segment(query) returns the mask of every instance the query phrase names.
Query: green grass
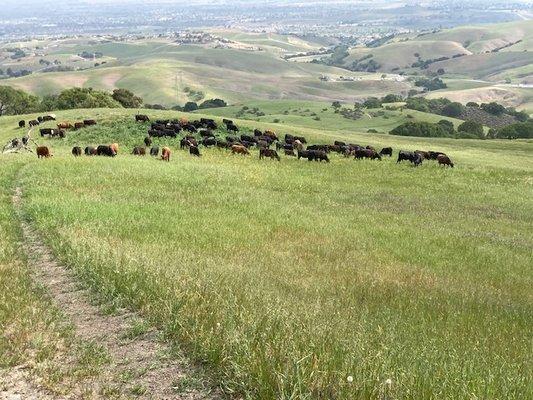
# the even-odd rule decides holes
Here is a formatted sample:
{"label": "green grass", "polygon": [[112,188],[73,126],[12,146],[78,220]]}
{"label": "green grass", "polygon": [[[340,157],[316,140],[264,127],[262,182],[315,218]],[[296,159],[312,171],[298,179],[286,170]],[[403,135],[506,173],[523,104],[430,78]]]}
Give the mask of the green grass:
{"label": "green grass", "polygon": [[[387,159],[381,162],[357,161],[333,155],[330,165],[283,158],[281,162],[259,161],[255,151],[251,157],[232,156],[225,151],[205,150],[200,160],[178,150],[176,141],[169,141],[174,153],[171,163],[125,155],[131,146],[142,140],[144,127],[129,124],[113,125],[113,119],[132,119],[132,110],[78,110],[58,113],[61,120],[94,117],[103,122],[99,127],[70,134],[66,142],[43,140],[53,148],[55,156],[20,171],[25,194],[25,210],[55,251],[103,299],[122,302],[140,312],[207,366],[225,389],[251,399],[372,399],[491,398],[519,399],[531,397],[532,287],[531,263],[533,143],[523,142],[408,138],[358,133],[333,125],[327,129],[302,125],[238,121],[238,125],[304,134],[313,142],[330,142],[337,139],[378,146],[444,150],[456,162],[456,169],[443,169],[428,161],[419,169]],[[114,139],[126,147],[116,159],[70,157],[71,144],[105,143]],[[0,119],[3,135],[13,135],[17,118]],[[153,117],[179,117],[179,113],[145,111]],[[31,156],[19,156],[19,163],[31,162]]]}

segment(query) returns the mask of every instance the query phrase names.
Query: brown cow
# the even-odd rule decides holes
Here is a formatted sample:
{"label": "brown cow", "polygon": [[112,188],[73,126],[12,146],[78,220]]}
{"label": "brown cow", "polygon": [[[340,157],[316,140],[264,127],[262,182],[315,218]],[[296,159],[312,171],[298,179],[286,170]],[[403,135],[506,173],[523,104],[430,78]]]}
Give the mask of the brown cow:
{"label": "brown cow", "polygon": [[40,146],[38,147],[37,147],[36,151],[38,158],[47,158],[52,156],[52,155],[48,147],[44,146]]}
{"label": "brown cow", "polygon": [[110,145],[110,148],[114,151],[115,155],[118,154],[119,147],[118,143],[114,143]]}
{"label": "brown cow", "polygon": [[167,147],[163,147],[162,152],[162,156],[161,156],[163,161],[170,161],[171,149]]}
{"label": "brown cow", "polygon": [[73,127],[73,125],[69,122],[62,122],[58,124],[57,125],[58,129],[72,129]]}
{"label": "brown cow", "polygon": [[136,146],[133,150],[132,154],[135,155],[141,156],[145,156],[146,152],[146,147]]}
{"label": "brown cow", "polygon": [[74,125],[74,129],[76,130],[84,128],[85,126],[84,122],[75,122]]}
{"label": "brown cow", "polygon": [[269,149],[260,149],[259,159],[264,159],[262,158],[267,157],[272,159],[276,159],[280,162],[280,158],[278,154],[275,150]]}
{"label": "brown cow", "polygon": [[449,166],[452,168],[454,167],[454,163],[452,162],[451,161],[449,157],[443,154],[437,156],[437,160],[440,166],[441,165],[445,166]]}
{"label": "brown cow", "polygon": [[237,154],[248,155],[250,154],[248,150],[245,146],[241,145],[233,145],[231,148],[232,154]]}

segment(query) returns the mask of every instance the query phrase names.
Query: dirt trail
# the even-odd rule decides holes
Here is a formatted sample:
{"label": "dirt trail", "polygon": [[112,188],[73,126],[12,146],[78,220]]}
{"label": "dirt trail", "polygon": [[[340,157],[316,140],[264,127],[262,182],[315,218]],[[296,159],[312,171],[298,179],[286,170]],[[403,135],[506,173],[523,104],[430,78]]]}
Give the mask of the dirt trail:
{"label": "dirt trail", "polygon": [[[156,399],[211,399],[220,398],[220,394],[208,390],[206,385],[197,379],[195,368],[180,359],[170,356],[170,349],[158,339],[160,333],[147,327],[139,316],[126,310],[112,315],[104,315],[97,306],[91,304],[88,292],[82,289],[71,271],[55,260],[50,250],[43,242],[39,235],[22,217],[21,204],[21,189],[17,188],[13,197],[13,204],[19,216],[23,237],[23,243],[35,280],[46,288],[56,306],[60,309],[75,327],[76,336],[82,341],[103,347],[108,356],[109,362],[105,364],[103,373],[98,377],[97,382],[90,382],[92,398],[109,398],[101,393],[103,388],[113,387],[119,398]],[[44,399],[61,398],[48,395],[32,384],[27,371],[20,367],[0,376],[4,384],[0,385],[0,399]],[[64,398],[71,399],[85,397],[80,393],[87,393],[87,386]],[[190,388],[190,382],[196,383]]]}

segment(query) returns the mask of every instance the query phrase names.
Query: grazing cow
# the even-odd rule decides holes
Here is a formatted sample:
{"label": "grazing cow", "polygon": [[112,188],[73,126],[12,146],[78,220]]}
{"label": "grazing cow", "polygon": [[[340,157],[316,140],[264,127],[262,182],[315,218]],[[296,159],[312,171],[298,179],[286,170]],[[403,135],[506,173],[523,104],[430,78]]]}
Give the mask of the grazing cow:
{"label": "grazing cow", "polygon": [[232,154],[237,154],[248,155],[250,154],[248,150],[245,146],[241,145],[233,145],[231,148]]}
{"label": "grazing cow", "polygon": [[117,155],[119,150],[119,146],[118,143],[114,143],[110,145],[110,147],[115,153],[115,155]]}
{"label": "grazing cow", "polygon": [[429,159],[434,160],[438,160],[438,157],[441,155],[446,156],[446,154],[441,152],[439,152],[429,151]]}
{"label": "grazing cow", "polygon": [[372,146],[369,145],[365,147],[366,149],[376,151],[376,149]]}
{"label": "grazing cow", "polygon": [[146,154],[146,149],[145,147],[137,146],[135,147],[134,148],[132,154],[134,155],[141,156],[145,156]]}
{"label": "grazing cow", "polygon": [[75,122],[74,125],[74,129],[76,130],[81,129],[85,127],[85,124],[82,122]]}
{"label": "grazing cow", "polygon": [[319,162],[326,161],[328,164],[330,161],[326,152],[321,150],[309,150],[308,153],[308,161],[321,161]]}
{"label": "grazing cow", "polygon": [[97,154],[97,149],[95,147],[91,146],[87,146],[84,150],[85,155],[88,156],[92,156]]}
{"label": "grazing cow", "polygon": [[438,165],[449,166],[452,168],[454,168],[454,163],[452,162],[451,161],[449,157],[443,154],[437,156]]}
{"label": "grazing cow", "polygon": [[354,151],[354,155],[355,159],[359,159],[368,158],[374,160],[376,159],[381,160],[381,155],[376,152],[375,150],[367,149],[359,149]]}
{"label": "grazing cow", "polygon": [[36,151],[38,158],[47,158],[52,156],[52,155],[48,147],[44,146],[40,146],[38,147],[37,147]]}
{"label": "grazing cow", "polygon": [[401,163],[400,162],[405,160],[409,161],[415,165],[416,166],[418,166],[422,164],[423,159],[421,154],[420,153],[412,152],[400,151],[398,157],[397,163]]}
{"label": "grazing cow", "polygon": [[320,151],[329,152],[329,149],[327,145],[311,145],[307,147],[307,150],[313,150]]}
{"label": "grazing cow", "polygon": [[169,162],[170,160],[171,151],[170,148],[166,147],[163,147],[162,150],[162,160],[165,161]]}
{"label": "grazing cow", "polygon": [[423,159],[429,160],[430,158],[430,153],[425,151],[416,150],[415,152],[416,154],[420,154]]}
{"label": "grazing cow", "polygon": [[81,147],[77,146],[76,146],[72,148],[72,155],[76,157],[78,157],[82,155],[82,151]]}
{"label": "grazing cow", "polygon": [[386,156],[392,157],[393,151],[394,150],[390,147],[386,147],[382,149],[379,154],[383,156],[388,155]]}
{"label": "grazing cow", "polygon": [[207,129],[201,129],[199,132],[200,136],[204,138],[208,137],[212,137],[214,136],[211,130]]}
{"label": "grazing cow", "polygon": [[342,147],[346,146],[346,143],[341,141],[334,141],[334,145],[340,146]]}
{"label": "grazing cow", "polygon": [[233,123],[231,124],[226,125],[227,130],[233,132],[239,132],[239,128],[235,125]]}
{"label": "grazing cow", "polygon": [[259,140],[257,143],[258,148],[261,149],[268,149],[270,147],[270,143],[268,142],[263,140]]}
{"label": "grazing cow", "polygon": [[223,119],[223,124],[227,125],[229,124],[233,124],[233,121],[228,119]]}
{"label": "grazing cow", "polygon": [[135,116],[135,121],[138,122],[149,122],[150,120],[148,116],[146,115],[139,115],[139,114]]}
{"label": "grazing cow", "polygon": [[148,136],[144,138],[144,142],[147,147],[152,145],[152,139]]}
{"label": "grazing cow", "polygon": [[96,154],[99,156],[103,156],[112,157],[116,156],[116,153],[112,147],[107,145],[100,145],[97,147]]}
{"label": "grazing cow", "polygon": [[304,144],[307,144],[306,138],[302,136],[294,136],[294,141],[298,141]]}
{"label": "grazing cow", "polygon": [[302,158],[308,158],[308,156],[309,152],[306,150],[298,150],[297,152],[297,156],[298,160]]}
{"label": "grazing cow", "polygon": [[83,123],[85,126],[92,126],[97,125],[97,122],[96,121],[92,119],[87,119],[89,120],[84,120]]}
{"label": "grazing cow", "polygon": [[266,130],[264,134],[264,136],[266,136],[270,137],[273,141],[277,141],[279,140],[277,136],[274,132],[270,130]]}
{"label": "grazing cow", "polygon": [[255,137],[254,137],[247,135],[241,135],[240,138],[241,141],[255,142]]}
{"label": "grazing cow", "polygon": [[262,131],[258,129],[254,129],[254,136],[259,137],[259,136],[263,136],[263,132]]}
{"label": "grazing cow", "polygon": [[56,130],[49,128],[42,128],[41,127],[40,132],[41,137],[48,136],[55,136],[56,134],[55,132]]}
{"label": "grazing cow", "polygon": [[57,132],[57,136],[61,137],[59,138],[64,138],[66,137],[66,133],[65,130],[61,129],[60,128]]}
{"label": "grazing cow", "polygon": [[159,154],[159,147],[157,146],[155,146],[150,149],[150,155],[154,157],[157,157]]}
{"label": "grazing cow", "polygon": [[58,124],[57,125],[58,129],[72,129],[73,127],[73,125],[69,122],[62,122]]}
{"label": "grazing cow", "polygon": [[42,117],[41,116],[41,120],[44,122],[50,121],[54,121],[56,120],[56,116],[53,114],[48,114],[50,115],[46,115]]}
{"label": "grazing cow", "polygon": [[285,149],[284,152],[285,155],[288,156],[296,157],[296,155],[293,149],[287,150],[289,149]]}
{"label": "grazing cow", "polygon": [[189,154],[198,157],[202,156],[201,155],[199,149],[197,146],[190,146],[189,149]]}
{"label": "grazing cow", "polygon": [[202,140],[202,144],[206,147],[214,146],[217,144],[217,140],[213,137],[207,137]]}
{"label": "grazing cow", "polygon": [[25,120],[20,120],[18,124],[19,128],[25,128],[26,124]]}
{"label": "grazing cow", "polygon": [[40,125],[39,121],[37,120],[30,120],[29,122],[29,126],[32,127]]}
{"label": "grazing cow", "polygon": [[259,159],[264,159],[262,158],[267,157],[272,159],[276,159],[280,162],[280,158],[278,154],[275,150],[265,148],[261,148],[259,154]]}

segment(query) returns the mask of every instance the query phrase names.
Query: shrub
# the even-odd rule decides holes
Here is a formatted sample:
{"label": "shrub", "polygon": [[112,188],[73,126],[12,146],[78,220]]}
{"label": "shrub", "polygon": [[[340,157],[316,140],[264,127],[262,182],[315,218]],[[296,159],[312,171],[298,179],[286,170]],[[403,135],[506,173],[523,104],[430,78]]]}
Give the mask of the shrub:
{"label": "shrub", "polygon": [[407,122],[393,129],[389,134],[403,136],[426,137],[445,137],[450,135],[443,127],[438,124],[434,124],[426,122]]}
{"label": "shrub", "polygon": [[205,101],[199,105],[199,108],[201,109],[214,108],[218,108],[225,107],[228,105],[227,104],[224,100],[216,98],[217,99],[210,99]]}
{"label": "shrub", "polygon": [[458,132],[460,132],[467,133],[475,135],[480,138],[484,138],[485,136],[484,137],[483,125],[475,121],[465,121],[465,122],[458,126]]}
{"label": "shrub", "polygon": [[184,105],[183,110],[186,112],[191,112],[199,109],[197,103],[193,102],[188,102]]}
{"label": "shrub", "polygon": [[457,102],[453,102],[445,106],[442,110],[442,114],[449,117],[454,117],[456,118],[461,116],[466,110],[465,106],[461,105],[463,104]]}

